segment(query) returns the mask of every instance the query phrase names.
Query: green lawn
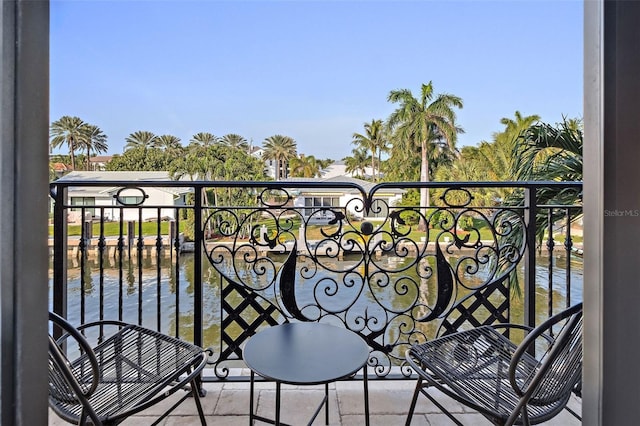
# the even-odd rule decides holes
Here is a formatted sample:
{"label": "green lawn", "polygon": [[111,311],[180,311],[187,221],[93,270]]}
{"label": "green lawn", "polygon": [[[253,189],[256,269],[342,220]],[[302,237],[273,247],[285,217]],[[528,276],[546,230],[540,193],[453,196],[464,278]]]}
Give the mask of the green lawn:
{"label": "green lawn", "polygon": [[[120,224],[117,222],[104,222],[104,236],[116,236],[120,235]],[[157,235],[157,222],[142,222],[142,231],[143,235]],[[68,236],[81,236],[81,225],[68,225]],[[169,222],[163,221],[160,225],[160,232],[163,236],[169,234]],[[93,236],[100,235],[100,223],[93,223]],[[53,225],[49,225],[49,236],[53,236]],[[123,235],[126,235],[127,231],[126,224],[123,224]],[[184,222],[180,223],[181,232],[184,228]],[[138,231],[138,224],[136,224],[136,235]]]}
{"label": "green lawn", "polygon": [[[325,228],[325,232],[335,228],[327,225],[311,225],[306,229],[307,239],[312,240],[319,240],[325,238],[321,233],[321,229]],[[120,224],[117,222],[104,222],[104,236],[109,237],[120,235]],[[153,222],[142,222],[142,235],[157,235],[157,223]],[[481,240],[493,240],[490,230],[486,226],[482,227],[480,222],[474,226],[478,226]],[[81,236],[81,225],[68,225],[68,236]],[[414,225],[412,231],[407,237],[415,241],[420,241],[420,237],[424,236],[424,232],[417,231],[417,225]],[[169,232],[169,222],[163,221],[160,226],[160,233],[167,236]],[[297,218],[292,220],[292,227],[294,235],[297,237],[300,224],[300,220]],[[100,235],[100,223],[93,223],[93,236]],[[183,220],[180,224],[180,232],[184,231],[186,224]],[[266,221],[263,223],[272,229],[273,225],[273,221]],[[53,236],[53,225],[49,225],[49,236]],[[354,222],[353,225],[359,232],[360,222]],[[391,230],[388,222],[382,229],[386,231]],[[125,236],[127,231],[126,224],[124,224],[122,232]],[[431,239],[433,239],[434,233],[438,233],[437,229],[431,231]],[[460,237],[464,237],[466,231],[461,231]],[[138,224],[134,232],[138,233]],[[379,225],[374,222],[374,227]],[[343,228],[343,232],[347,229]]]}

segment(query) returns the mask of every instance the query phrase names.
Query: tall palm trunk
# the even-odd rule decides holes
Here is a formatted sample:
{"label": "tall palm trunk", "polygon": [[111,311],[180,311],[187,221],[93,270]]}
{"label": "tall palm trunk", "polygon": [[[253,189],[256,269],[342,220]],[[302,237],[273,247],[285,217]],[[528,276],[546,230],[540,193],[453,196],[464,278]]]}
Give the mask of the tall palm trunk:
{"label": "tall palm trunk", "polygon": [[[429,182],[429,168],[427,150],[427,141],[421,141],[421,161],[420,182]],[[427,207],[429,207],[429,193],[428,188],[420,188],[420,201],[421,211],[424,218],[428,217],[427,216]],[[421,231],[426,231],[426,219],[420,219],[419,230]]]}
{"label": "tall palm trunk", "polygon": [[372,178],[374,181],[375,183],[376,179],[376,174],[375,163],[376,155],[375,149],[372,149],[372,153],[371,157],[372,157],[371,163],[372,169]]}
{"label": "tall palm trunk", "polygon": [[[208,195],[206,190],[203,186],[201,189],[201,194],[202,206],[205,210],[208,206]],[[211,221],[207,221],[207,228],[205,231],[205,238],[210,237],[211,237],[212,233],[213,233]],[[198,229],[203,225],[201,224],[194,224],[196,225],[193,225],[197,227],[195,232],[199,232],[196,230]]]}
{"label": "tall palm trunk", "polygon": [[275,161],[275,180],[278,181],[280,180],[280,159],[278,156]]}
{"label": "tall palm trunk", "polygon": [[75,153],[74,155],[75,147],[75,142],[73,138],[71,138],[70,150],[70,154],[72,170],[76,171]]}

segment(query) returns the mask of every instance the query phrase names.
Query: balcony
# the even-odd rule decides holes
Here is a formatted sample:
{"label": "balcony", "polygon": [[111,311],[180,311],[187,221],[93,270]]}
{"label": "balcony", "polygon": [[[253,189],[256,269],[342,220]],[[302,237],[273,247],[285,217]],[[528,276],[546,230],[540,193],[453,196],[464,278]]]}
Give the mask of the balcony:
{"label": "balcony", "polygon": [[[533,326],[565,307],[582,300],[581,205],[545,204],[539,200],[545,191],[581,192],[581,183],[536,182],[404,183],[361,184],[353,181],[325,183],[312,181],[258,182],[85,181],[60,180],[51,185],[53,217],[50,307],[77,324],[99,319],[117,319],[140,324],[214,350],[203,377],[207,415],[230,417],[224,421],[248,422],[248,371],[242,360],[242,349],[248,338],[260,329],[287,321],[314,321],[334,324],[359,334],[369,345],[370,404],[373,424],[402,424],[411,396],[414,376],[404,361],[404,352],[413,342],[421,342],[452,330],[513,321]],[[333,424],[361,424],[361,386],[357,378],[331,386]],[[427,185],[431,193],[430,207],[400,203],[403,194]],[[447,420],[435,406],[421,400],[415,424]],[[313,388],[295,389],[295,395],[288,399],[285,386],[283,402],[305,407],[319,391]],[[260,384],[259,410],[270,410],[274,396],[273,383]],[[557,418],[558,424],[579,424],[568,412]],[[462,406],[453,408],[471,421],[480,415],[462,411]],[[166,424],[183,424],[178,411]],[[581,400],[574,399],[571,406],[579,413]]]}
{"label": "balcony", "polygon": [[[246,426],[249,422],[249,396],[248,383],[204,383],[207,394],[202,400],[207,422],[213,425]],[[369,392],[371,414],[370,420],[372,426],[382,426],[405,425],[406,415],[415,383],[405,380],[375,382],[370,385]],[[348,382],[340,382],[330,386],[330,425],[365,425],[363,411],[361,384]],[[287,387],[283,389],[282,403],[283,421],[296,425],[307,423],[323,393],[321,385],[314,387]],[[423,397],[418,402],[412,425],[447,425],[452,423],[440,410]],[[437,396],[465,425],[490,425],[486,418],[443,396]],[[164,425],[200,425],[198,417],[191,403],[187,402],[168,417]],[[275,393],[273,384],[266,383],[258,386],[259,394],[257,409],[259,414],[273,418]],[[147,425],[152,423],[159,414],[170,405],[172,399],[131,419],[127,424]],[[582,423],[566,410],[550,421],[544,424],[548,426],[577,426]],[[51,413],[49,419],[49,426],[68,425]],[[581,401],[574,396],[568,406],[579,413]],[[324,424],[321,418],[312,424]]]}

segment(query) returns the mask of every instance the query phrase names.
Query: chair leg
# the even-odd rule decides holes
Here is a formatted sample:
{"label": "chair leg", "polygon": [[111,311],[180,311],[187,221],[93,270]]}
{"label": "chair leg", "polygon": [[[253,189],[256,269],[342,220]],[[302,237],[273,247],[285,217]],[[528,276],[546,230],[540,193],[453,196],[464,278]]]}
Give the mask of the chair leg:
{"label": "chair leg", "polygon": [[370,426],[370,417],[369,402],[368,381],[368,377],[367,364],[365,363],[363,370],[363,378],[364,396],[365,418],[365,426]]}
{"label": "chair leg", "polygon": [[426,389],[430,385],[424,383],[424,379],[420,377],[417,382],[405,426],[410,426],[411,421],[414,413],[417,401],[419,394],[423,394],[427,398],[444,414],[454,423],[459,426],[465,426],[434,397],[428,393]]}
{"label": "chair leg", "polygon": [[[100,426],[103,424],[98,418],[96,414],[91,409],[91,411],[86,408],[83,408],[81,413],[79,417],[78,425],[84,425],[91,424],[96,426]],[[88,423],[89,421],[90,419],[90,423]]]}
{"label": "chair leg", "polygon": [[329,426],[329,385],[327,382],[325,385],[325,425]]}
{"label": "chair leg", "polygon": [[88,417],[86,412],[85,409],[83,409],[80,416],[78,423],[78,425],[82,426],[87,424],[87,417]]}
{"label": "chair leg", "polygon": [[[197,408],[201,423],[203,426],[207,425],[202,406],[200,398],[201,386],[198,380],[194,379],[192,382],[192,394]],[[201,390],[204,391],[204,389]]]}
{"label": "chair leg", "polygon": [[251,370],[250,383],[250,399],[249,406],[250,404],[249,417],[250,415],[249,421],[249,425],[252,426],[254,425],[254,374],[253,370]]}
{"label": "chair leg", "polygon": [[405,425],[408,426],[410,425],[414,412],[418,396],[420,394],[420,390],[422,386],[423,379],[419,376],[412,399],[407,418]]}
{"label": "chair leg", "polygon": [[582,421],[582,417],[572,409],[570,407],[566,406],[565,405],[565,410],[566,410],[577,419],[580,421]]}
{"label": "chair leg", "polygon": [[530,422],[527,409],[527,405],[525,405],[522,410],[523,424],[525,426],[530,426]]}
{"label": "chair leg", "polygon": [[277,381],[276,382],[276,396],[275,417],[275,424],[276,426],[280,426],[280,410],[281,406],[280,402],[281,394],[281,383]]}

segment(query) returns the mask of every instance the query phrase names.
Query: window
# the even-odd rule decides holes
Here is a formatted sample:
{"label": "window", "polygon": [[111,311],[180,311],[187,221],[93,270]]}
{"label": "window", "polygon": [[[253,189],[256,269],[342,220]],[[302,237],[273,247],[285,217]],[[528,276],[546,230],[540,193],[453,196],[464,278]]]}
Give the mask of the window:
{"label": "window", "polygon": [[385,218],[389,215],[388,203],[391,201],[388,199],[374,199],[372,203],[372,207],[371,211],[367,215],[367,217],[372,218]]}
{"label": "window", "polygon": [[119,205],[130,206],[136,206],[142,204],[144,197],[142,196],[121,196],[119,197],[118,198],[118,203]]}
{"label": "window", "polygon": [[[71,207],[69,211],[80,211],[82,210],[80,206],[95,206],[95,197],[71,197],[71,205],[79,207]],[[86,208],[84,213],[89,212],[95,217],[95,208]]]}
{"label": "window", "polygon": [[[308,217],[315,211],[316,211],[320,208],[340,207],[340,197],[305,197],[305,207],[304,215]],[[315,215],[321,217],[325,217],[327,216],[325,212],[323,212],[322,215]]]}

